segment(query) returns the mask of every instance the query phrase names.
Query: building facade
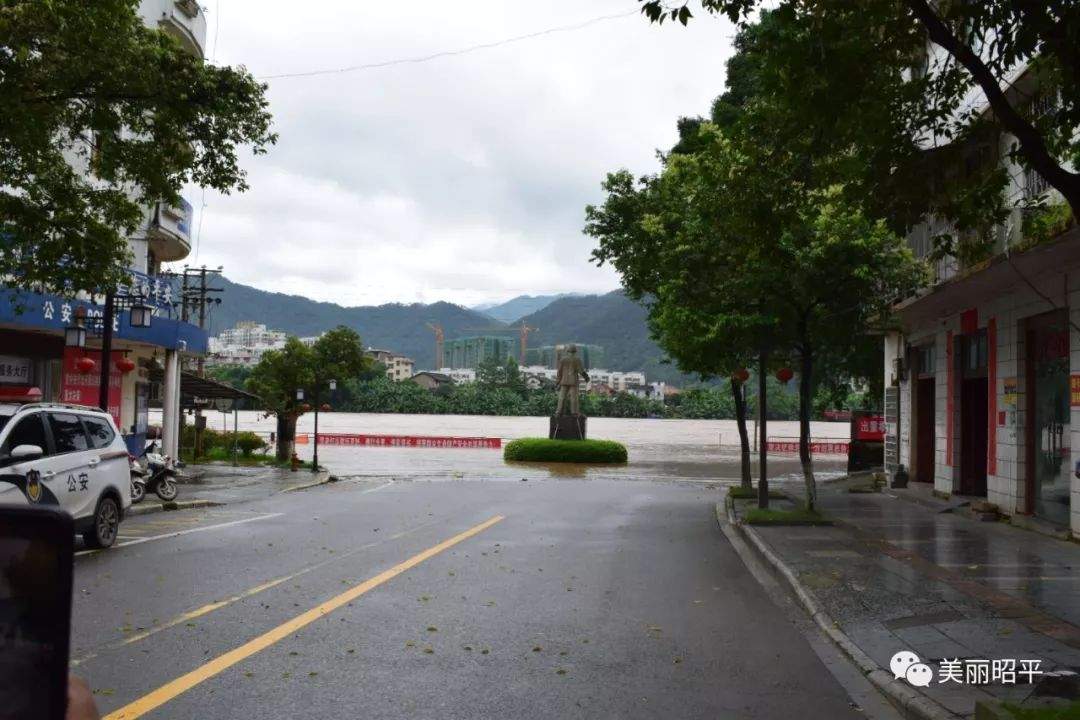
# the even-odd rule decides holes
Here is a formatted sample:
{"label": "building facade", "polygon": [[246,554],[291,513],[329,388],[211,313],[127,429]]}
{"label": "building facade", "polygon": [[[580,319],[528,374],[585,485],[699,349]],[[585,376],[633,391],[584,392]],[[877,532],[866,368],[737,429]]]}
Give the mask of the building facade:
{"label": "building facade", "polygon": [[[1080,453],[1080,229],[1066,220],[1048,237],[1034,235],[1035,220],[1053,216],[1069,217],[1062,200],[1035,172],[1026,171],[1008,157],[1016,138],[1004,133],[963,139],[966,163],[997,163],[1004,166],[1010,178],[1006,199],[1013,212],[996,230],[993,246],[987,254],[930,261],[934,237],[951,229],[931,217],[907,238],[915,254],[932,262],[932,284],[894,306],[900,327],[886,336],[885,345],[886,470],[893,475],[902,465],[913,482],[932,484],[937,493],[985,498],[1007,515],[1026,515],[1080,534],[1080,483],[1075,472]],[[1011,76],[1011,91],[1032,98],[1027,111],[1037,115],[1043,102],[1035,79],[1022,66]]]}
{"label": "building facade", "polygon": [[510,358],[518,358],[519,341],[512,338],[493,336],[477,336],[456,339],[446,341],[444,348],[445,361],[451,369],[477,369],[482,362],[493,360],[501,364]]}
{"label": "building facade", "polygon": [[[132,325],[131,310],[117,310],[113,319],[113,354],[109,359],[100,357],[104,297],[81,291],[69,297],[31,292],[0,291],[0,398],[19,398],[37,388],[44,400],[99,405],[99,381],[105,365],[109,386],[107,405],[131,448],[141,450],[147,431],[152,369],[164,369],[164,386],[154,389],[164,399],[167,411],[163,429],[165,450],[175,455],[179,444],[180,356],[205,354],[209,345],[206,332],[178,318],[171,283],[161,275],[162,263],[182,260],[190,254],[193,208],[184,200],[179,207],[158,203],[147,210],[139,230],[128,240],[132,257],[128,285],[117,289],[117,296],[141,297],[140,308],[151,308],[150,327]],[[194,56],[203,58],[206,27],[205,15],[197,3],[184,0],[142,0],[139,11],[145,23],[173,35]],[[86,331],[85,347],[65,347],[65,330],[81,324]],[[84,161],[72,160],[78,172],[90,172]],[[86,369],[88,361],[94,361],[94,369]]]}
{"label": "building facade", "polygon": [[367,356],[384,365],[386,369],[386,376],[396,382],[412,379],[414,375],[415,365],[414,359],[386,350],[369,348],[366,351]]}
{"label": "building facade", "polygon": [[[544,366],[550,368],[557,367],[558,359],[564,347],[571,343],[563,343],[556,345],[550,345],[527,349],[526,355],[526,364],[532,366]],[[577,346],[578,355],[587,371],[595,368],[603,368],[605,363],[604,347],[593,344],[573,343]]]}
{"label": "building facade", "polygon": [[216,337],[209,338],[209,355],[206,362],[207,366],[218,365],[236,365],[250,367],[258,364],[264,352],[284,348],[288,336],[285,332],[268,329],[266,325],[248,321],[240,321],[234,327],[223,331]]}

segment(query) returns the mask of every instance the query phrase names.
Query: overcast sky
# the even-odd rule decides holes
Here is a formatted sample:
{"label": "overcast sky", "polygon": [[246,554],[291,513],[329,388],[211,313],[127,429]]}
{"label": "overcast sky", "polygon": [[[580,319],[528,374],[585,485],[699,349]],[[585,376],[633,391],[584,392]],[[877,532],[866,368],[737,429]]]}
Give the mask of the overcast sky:
{"label": "overcast sky", "polygon": [[[527,294],[607,291],[619,287],[616,273],[588,262],[593,242],[582,234],[585,204],[602,200],[600,184],[606,172],[625,166],[638,174],[656,170],[655,148],[671,146],[678,116],[704,113],[722,88],[733,30],[725,20],[704,17],[686,27],[651,26],[637,14],[430,62],[315,77],[270,80],[269,96],[280,141],[270,154],[256,158],[243,154],[252,190],[242,195],[205,194],[205,209],[189,264],[223,265],[228,278],[257,287],[351,305],[445,300],[469,305]],[[258,77],[409,58],[458,49],[635,10],[637,0],[384,0],[309,0],[206,0],[208,24],[207,55],[222,64],[244,64]],[[189,196],[198,213],[203,195],[196,189]]]}

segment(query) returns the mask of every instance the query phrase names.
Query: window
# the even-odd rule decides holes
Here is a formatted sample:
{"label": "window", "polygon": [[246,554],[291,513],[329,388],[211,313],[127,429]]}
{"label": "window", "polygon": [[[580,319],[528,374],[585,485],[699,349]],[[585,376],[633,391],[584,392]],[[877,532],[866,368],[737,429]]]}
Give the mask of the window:
{"label": "window", "polygon": [[922,376],[933,376],[936,370],[936,364],[935,347],[932,345],[917,348],[916,371],[917,375]]}
{"label": "window", "polygon": [[967,339],[965,366],[967,370],[972,371],[984,370],[987,365],[987,352],[988,348],[986,331],[982,330]]}
{"label": "window", "polygon": [[106,448],[111,444],[115,436],[110,426],[106,421],[96,418],[84,416],[82,419],[90,439],[92,447],[96,449]]}
{"label": "window", "polygon": [[81,422],[77,416],[69,414],[49,413],[49,420],[57,453],[84,451],[90,448],[89,441]]}
{"label": "window", "polygon": [[18,420],[17,424],[13,427],[5,442],[0,455],[6,456],[12,450],[20,445],[34,445],[39,447],[47,453],[48,447],[41,413],[35,413]]}

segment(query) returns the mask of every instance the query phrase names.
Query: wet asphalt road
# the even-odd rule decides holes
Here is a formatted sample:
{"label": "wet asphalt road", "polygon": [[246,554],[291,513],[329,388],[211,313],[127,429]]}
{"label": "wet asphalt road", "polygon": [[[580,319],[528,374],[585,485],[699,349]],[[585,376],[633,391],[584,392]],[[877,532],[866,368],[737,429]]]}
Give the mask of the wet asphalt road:
{"label": "wet asphalt road", "polygon": [[615,481],[546,480],[523,482],[345,482],[236,505],[132,518],[122,529],[124,547],[76,557],[72,652],[76,673],[88,679],[105,714],[150,697],[125,717],[172,718],[791,718],[855,718],[848,697],[785,613],[752,577],[717,526],[713,508],[721,491],[696,484]]}

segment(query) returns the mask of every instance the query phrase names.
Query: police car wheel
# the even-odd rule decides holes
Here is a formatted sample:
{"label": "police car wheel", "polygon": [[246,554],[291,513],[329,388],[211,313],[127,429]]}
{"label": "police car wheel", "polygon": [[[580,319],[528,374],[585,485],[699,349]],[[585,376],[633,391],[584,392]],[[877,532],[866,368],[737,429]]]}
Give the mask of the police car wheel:
{"label": "police car wheel", "polygon": [[120,520],[120,512],[116,500],[111,497],[103,497],[99,501],[93,517],[93,524],[82,536],[88,546],[95,548],[107,548],[115,542],[118,532]]}

